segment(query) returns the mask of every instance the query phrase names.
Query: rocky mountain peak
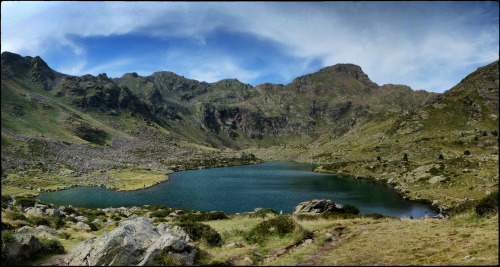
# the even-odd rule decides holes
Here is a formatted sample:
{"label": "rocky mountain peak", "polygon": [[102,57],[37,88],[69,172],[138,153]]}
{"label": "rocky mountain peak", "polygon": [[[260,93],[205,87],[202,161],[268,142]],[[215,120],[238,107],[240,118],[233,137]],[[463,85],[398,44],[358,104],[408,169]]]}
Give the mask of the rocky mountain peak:
{"label": "rocky mountain peak", "polygon": [[324,68],[318,71],[321,73],[347,73],[351,75],[355,78],[359,80],[361,76],[362,77],[368,78],[368,77],[362,70],[360,66],[352,64],[338,64]]}

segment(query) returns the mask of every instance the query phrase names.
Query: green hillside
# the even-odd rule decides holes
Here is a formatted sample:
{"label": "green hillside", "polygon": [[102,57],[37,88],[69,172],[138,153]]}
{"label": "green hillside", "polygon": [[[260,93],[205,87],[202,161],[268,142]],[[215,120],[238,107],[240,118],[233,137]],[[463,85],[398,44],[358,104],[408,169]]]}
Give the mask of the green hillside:
{"label": "green hillside", "polygon": [[[181,169],[250,163],[254,159],[245,155],[253,154],[260,160],[288,160],[323,164],[317,171],[340,173],[392,183],[396,189],[409,198],[430,201],[451,209],[465,195],[475,198],[483,197],[498,186],[498,61],[480,68],[454,87],[442,94],[415,91],[406,86],[389,84],[380,86],[372,82],[359,66],[348,64],[337,64],[297,78],[287,85],[264,83],[254,87],[230,78],[213,83],[200,82],[183,77],[171,72],[156,72],[146,78],[131,72],[110,80],[105,74],[76,77],[55,72],[41,58],[23,57],[5,51],[2,55],[2,175],[3,191],[19,194],[36,193],[33,189],[43,190],[76,185],[103,185],[112,188],[136,188],[119,182],[121,176],[111,175],[120,169],[139,174],[145,170],[167,173]],[[152,178],[151,185],[159,182],[159,178]]]}

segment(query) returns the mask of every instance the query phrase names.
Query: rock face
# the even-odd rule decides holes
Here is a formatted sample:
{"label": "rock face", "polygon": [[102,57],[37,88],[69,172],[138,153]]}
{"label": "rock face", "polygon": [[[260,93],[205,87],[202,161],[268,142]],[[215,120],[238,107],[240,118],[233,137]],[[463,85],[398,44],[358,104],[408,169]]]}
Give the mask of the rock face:
{"label": "rock face", "polygon": [[13,242],[5,244],[5,257],[9,258],[21,260],[29,259],[30,255],[37,253],[41,249],[41,245],[39,239],[34,236],[30,234],[24,234],[14,234],[12,235],[14,239]]}
{"label": "rock face", "polygon": [[295,208],[293,214],[322,214],[330,212],[343,212],[343,205],[334,203],[330,200],[322,199],[323,200],[314,199],[316,200],[306,201],[301,203],[297,206]]}
{"label": "rock face", "polygon": [[121,266],[140,265],[150,265],[153,261],[156,255],[165,249],[176,259],[186,265],[193,265],[195,256],[198,250],[193,244],[190,238],[180,227],[161,224],[156,227],[148,220],[142,216],[122,223],[120,227],[97,238],[92,238],[85,240],[69,253],[65,260],[68,265],[77,265],[81,266],[86,265],[117,265]]}

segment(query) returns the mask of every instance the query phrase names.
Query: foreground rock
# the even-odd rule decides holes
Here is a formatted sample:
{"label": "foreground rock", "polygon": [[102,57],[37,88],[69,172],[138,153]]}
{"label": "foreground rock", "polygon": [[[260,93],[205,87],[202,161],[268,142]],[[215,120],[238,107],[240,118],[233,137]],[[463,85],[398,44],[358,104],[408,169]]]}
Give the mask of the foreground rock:
{"label": "foreground rock", "polygon": [[334,203],[330,200],[324,199],[320,200],[316,199],[314,200],[306,201],[301,203],[295,207],[293,214],[308,214],[312,215],[319,214],[324,214],[330,212],[343,212],[344,210],[343,205]]}
{"label": "foreground rock", "polygon": [[[6,252],[2,251],[7,259],[13,259],[16,261],[26,260],[30,258],[30,256],[36,253],[41,249],[41,245],[39,239],[31,234],[25,234],[22,233],[18,234],[12,234],[13,240],[5,244],[5,251]],[[4,256],[2,255],[2,261]]]}
{"label": "foreground rock", "polygon": [[150,265],[156,256],[165,249],[177,260],[186,265],[193,265],[197,250],[189,236],[180,227],[161,224],[156,227],[148,220],[142,216],[122,223],[120,227],[108,233],[105,233],[99,237],[90,238],[84,241],[71,251],[65,259],[65,263],[69,265],[87,265],[91,266],[98,265],[119,265],[123,266],[138,265]]}

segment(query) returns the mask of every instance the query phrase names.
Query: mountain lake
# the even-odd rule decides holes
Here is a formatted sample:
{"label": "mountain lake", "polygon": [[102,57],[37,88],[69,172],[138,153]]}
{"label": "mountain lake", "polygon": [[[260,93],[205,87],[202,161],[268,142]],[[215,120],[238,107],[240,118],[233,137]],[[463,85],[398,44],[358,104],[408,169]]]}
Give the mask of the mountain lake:
{"label": "mountain lake", "polygon": [[312,171],[316,165],[286,162],[266,162],[261,164],[182,171],[169,174],[169,180],[149,188],[133,191],[115,191],[100,187],[76,187],[64,190],[49,192],[42,192],[37,198],[43,202],[58,205],[70,205],[78,207],[98,208],[151,205],[163,205],[167,207],[209,211],[222,211],[228,214],[250,212],[257,208],[271,208],[278,212],[291,213],[300,202],[316,199],[330,199],[335,203],[355,205],[359,209],[361,214],[376,213],[403,218],[413,217],[420,218],[426,215],[432,216],[437,214],[432,210],[430,205],[404,199],[390,186],[384,183],[367,180],[360,180],[331,174],[317,173]]}

